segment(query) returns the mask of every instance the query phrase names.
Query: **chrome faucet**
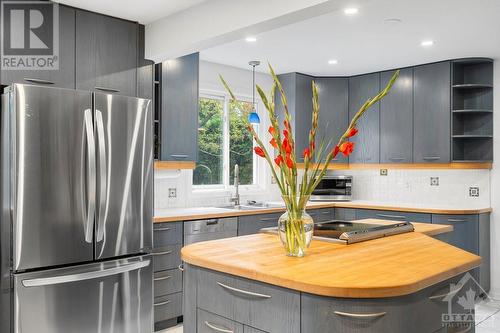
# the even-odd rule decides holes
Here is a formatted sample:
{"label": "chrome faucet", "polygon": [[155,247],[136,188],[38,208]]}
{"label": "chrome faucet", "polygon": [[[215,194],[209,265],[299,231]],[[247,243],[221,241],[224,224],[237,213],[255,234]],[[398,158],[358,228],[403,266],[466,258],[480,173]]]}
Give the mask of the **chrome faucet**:
{"label": "chrome faucet", "polygon": [[235,195],[230,197],[230,202],[235,203],[233,204],[237,206],[240,205],[239,183],[239,168],[238,164],[235,164],[234,169],[234,179]]}

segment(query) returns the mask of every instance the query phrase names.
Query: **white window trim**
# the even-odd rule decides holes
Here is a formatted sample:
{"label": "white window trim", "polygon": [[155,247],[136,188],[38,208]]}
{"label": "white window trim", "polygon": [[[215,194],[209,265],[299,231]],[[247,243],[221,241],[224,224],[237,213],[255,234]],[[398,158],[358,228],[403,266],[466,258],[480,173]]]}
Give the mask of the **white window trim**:
{"label": "white window trim", "polygon": [[[234,186],[233,182],[229,177],[228,166],[229,168],[230,161],[228,152],[230,143],[229,132],[229,104],[231,97],[227,92],[205,89],[200,89],[199,98],[204,98],[217,99],[223,101],[223,152],[223,184],[211,185],[192,185],[192,192],[195,194],[204,194],[208,192],[225,192],[234,191]],[[263,167],[254,153],[253,156],[253,177],[254,183],[250,185],[239,185],[240,194],[249,194],[261,191],[265,189],[265,183],[266,177],[259,172]],[[252,96],[241,94],[235,94],[235,97],[239,100],[247,102],[252,102]],[[259,105],[261,104],[261,100],[256,98],[255,102],[257,106],[256,110],[260,118],[262,118]],[[261,135],[262,123],[261,123],[257,131],[259,135]],[[255,147],[255,140],[253,140],[253,144]]]}

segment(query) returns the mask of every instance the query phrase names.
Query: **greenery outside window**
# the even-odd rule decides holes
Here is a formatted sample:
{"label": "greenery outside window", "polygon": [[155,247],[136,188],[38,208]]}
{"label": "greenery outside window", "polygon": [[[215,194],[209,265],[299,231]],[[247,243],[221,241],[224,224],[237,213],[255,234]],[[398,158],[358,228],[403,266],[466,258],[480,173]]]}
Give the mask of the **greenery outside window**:
{"label": "greenery outside window", "polygon": [[233,185],[234,173],[234,165],[239,164],[241,185],[251,185],[256,184],[257,166],[257,160],[253,151],[253,139],[245,127],[242,115],[244,111],[249,112],[252,108],[252,103],[245,99],[240,99],[240,103],[245,110],[241,110],[236,107],[236,103],[230,101],[228,97],[224,95],[200,94],[199,107],[198,160],[193,175],[193,185],[199,188],[223,189]]}

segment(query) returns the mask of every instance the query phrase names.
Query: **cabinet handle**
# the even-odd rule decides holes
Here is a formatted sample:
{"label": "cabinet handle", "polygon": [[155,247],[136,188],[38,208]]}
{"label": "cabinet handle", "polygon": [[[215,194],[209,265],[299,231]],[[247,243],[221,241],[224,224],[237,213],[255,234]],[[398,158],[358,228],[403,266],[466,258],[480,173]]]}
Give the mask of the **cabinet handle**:
{"label": "cabinet handle", "polygon": [[98,90],[106,92],[117,93],[121,91],[113,88],[104,87],[100,86],[93,87],[95,88],[93,89]]}
{"label": "cabinet handle", "polygon": [[154,306],[160,306],[168,304],[172,301],[169,300],[167,300],[163,302],[154,303]]}
{"label": "cabinet handle", "polygon": [[393,161],[402,161],[406,159],[404,158],[392,157],[388,158]]}
{"label": "cabinet handle", "polygon": [[330,211],[321,211],[321,214],[326,214],[324,215],[328,214],[332,214],[331,213]]}
{"label": "cabinet handle", "polygon": [[170,251],[158,252],[154,253],[156,252],[150,253],[154,256],[164,255],[171,254],[172,252],[172,250],[168,250]]}
{"label": "cabinet handle", "polygon": [[219,223],[219,220],[217,219],[210,219],[212,220],[207,220],[206,223],[207,227],[209,225],[215,225]]}
{"label": "cabinet handle", "polygon": [[381,317],[386,315],[386,312],[372,313],[365,314],[347,313],[349,312],[334,311],[334,313],[340,316],[352,318],[363,318],[367,319],[372,318],[376,318]]}
{"label": "cabinet handle", "polygon": [[234,331],[223,328],[218,327],[213,324],[212,324],[207,321],[205,321],[204,324],[211,329],[217,332],[226,333],[234,333]]}
{"label": "cabinet handle", "polygon": [[168,275],[163,277],[154,278],[154,281],[161,281],[166,280],[171,278],[173,276]]}
{"label": "cabinet handle", "polygon": [[462,289],[463,285],[458,285],[456,289],[452,290],[449,291],[441,294],[433,295],[428,297],[429,300],[434,300],[441,299],[447,296],[456,294],[458,292]]}
{"label": "cabinet handle", "polygon": [[451,222],[467,222],[463,219],[458,219],[448,218],[448,221]]}
{"label": "cabinet handle", "polygon": [[255,297],[268,299],[272,297],[272,296],[264,294],[257,293],[243,290],[232,287],[219,282],[217,282],[218,285],[225,289],[239,293],[250,296],[254,296]]}
{"label": "cabinet handle", "polygon": [[188,155],[184,154],[171,154],[170,156],[173,158],[185,159],[188,158]]}
{"label": "cabinet handle", "polygon": [[24,78],[25,81],[37,84],[43,84],[50,85],[54,84],[54,82],[46,80],[31,78]]}
{"label": "cabinet handle", "polygon": [[185,268],[184,270],[184,264],[180,264],[178,267],[178,269],[182,272],[184,272]]}
{"label": "cabinet handle", "polygon": [[398,219],[402,219],[406,220],[406,216],[396,215],[381,214],[377,214],[378,217],[387,218]]}
{"label": "cabinet handle", "polygon": [[438,160],[441,158],[438,156],[423,156],[423,160]]}
{"label": "cabinet handle", "polygon": [[168,231],[173,229],[169,227],[164,227],[162,228],[157,228],[153,230],[155,231]]}
{"label": "cabinet handle", "polygon": [[260,218],[260,221],[269,221],[274,220],[277,218]]}

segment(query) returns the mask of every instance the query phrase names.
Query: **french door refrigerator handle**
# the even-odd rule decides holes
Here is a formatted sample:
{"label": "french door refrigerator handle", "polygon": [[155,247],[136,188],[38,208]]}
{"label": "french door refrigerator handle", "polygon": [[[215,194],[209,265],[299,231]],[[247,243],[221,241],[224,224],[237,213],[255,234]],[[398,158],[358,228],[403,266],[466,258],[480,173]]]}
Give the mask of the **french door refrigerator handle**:
{"label": "french door refrigerator handle", "polygon": [[85,241],[88,243],[92,243],[95,210],[96,180],[96,171],[95,148],[95,142],[93,126],[92,113],[92,109],[86,109],[84,112],[84,117],[87,148],[87,201],[87,210],[85,226]]}
{"label": "french door refrigerator handle", "polygon": [[104,131],[104,127],[102,115],[102,112],[96,109],[95,117],[96,117],[97,138],[98,144],[99,168],[99,181],[100,185],[99,192],[99,204],[97,214],[97,242],[102,241],[104,237],[104,215],[105,208],[107,187],[106,158],[105,136]]}
{"label": "french door refrigerator handle", "polygon": [[150,260],[146,260],[144,261],[127,264],[120,266],[102,270],[98,270],[80,273],[65,275],[50,277],[42,278],[26,279],[22,281],[23,287],[36,287],[59,284],[75,282],[106,277],[136,270],[146,267],[150,265]]}

